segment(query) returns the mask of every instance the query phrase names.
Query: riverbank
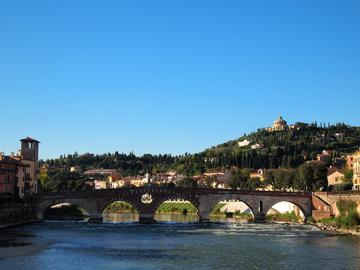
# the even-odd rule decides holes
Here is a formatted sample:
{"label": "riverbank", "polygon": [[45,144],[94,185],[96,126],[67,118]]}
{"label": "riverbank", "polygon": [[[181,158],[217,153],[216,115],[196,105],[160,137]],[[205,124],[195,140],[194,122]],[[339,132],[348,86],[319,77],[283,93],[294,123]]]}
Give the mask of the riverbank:
{"label": "riverbank", "polygon": [[17,221],[19,222],[6,223],[0,224],[0,229],[3,229],[15,227],[25,225],[34,224],[32,223],[36,223],[39,221],[36,219],[30,219],[32,220]]}
{"label": "riverbank", "polygon": [[357,203],[353,201],[349,200],[343,200],[336,203],[339,214],[335,217],[326,218],[321,220],[318,224],[319,228],[323,230],[337,232],[341,234],[349,234],[353,235],[360,236],[360,217],[357,211]]}
{"label": "riverbank", "polygon": [[323,231],[334,232],[343,235],[351,235],[355,236],[360,237],[360,228],[343,228],[335,226],[330,224],[318,223],[313,223],[315,224],[310,224],[315,226],[318,228]]}

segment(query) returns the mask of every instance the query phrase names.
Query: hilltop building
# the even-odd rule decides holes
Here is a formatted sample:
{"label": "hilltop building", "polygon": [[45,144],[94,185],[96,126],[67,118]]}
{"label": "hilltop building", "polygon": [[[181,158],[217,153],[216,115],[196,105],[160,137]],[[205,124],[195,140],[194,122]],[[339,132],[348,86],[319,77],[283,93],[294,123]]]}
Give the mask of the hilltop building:
{"label": "hilltop building", "polygon": [[332,150],[323,150],[322,153],[318,154],[316,158],[318,162],[319,161],[323,162],[327,164],[331,164],[333,159],[334,153],[334,151]]}
{"label": "hilltop building", "polygon": [[288,122],[284,120],[281,115],[280,115],[274,122],[272,127],[266,128],[266,130],[270,132],[277,131],[282,131],[288,129],[289,127],[287,123]]}
{"label": "hilltop building", "polygon": [[299,126],[295,125],[288,125],[287,121],[283,119],[284,118],[280,115],[273,123],[273,125],[274,126],[265,128],[266,131],[271,132],[281,131],[288,130],[295,130],[293,129],[299,130],[300,128]]}
{"label": "hilltop building", "polygon": [[105,177],[113,175],[118,173],[118,171],[114,169],[106,169],[100,168],[98,169],[89,169],[84,172],[85,175],[87,176],[94,177],[103,176]]}
{"label": "hilltop building", "polygon": [[238,146],[241,147],[245,147],[251,144],[251,141],[249,141],[245,139],[245,140],[238,142]]}
{"label": "hilltop building", "polygon": [[255,150],[258,149],[262,149],[264,146],[261,144],[256,143],[252,145],[251,144],[251,149]]}

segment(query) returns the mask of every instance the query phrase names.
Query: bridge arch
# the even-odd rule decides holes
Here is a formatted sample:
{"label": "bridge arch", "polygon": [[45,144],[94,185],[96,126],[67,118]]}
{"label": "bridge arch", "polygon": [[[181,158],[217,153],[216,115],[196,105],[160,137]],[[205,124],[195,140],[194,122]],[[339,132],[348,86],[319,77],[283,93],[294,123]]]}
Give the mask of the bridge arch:
{"label": "bridge arch", "polygon": [[223,194],[211,194],[204,196],[200,196],[200,204],[199,208],[200,216],[202,220],[208,221],[212,212],[218,203],[225,201],[234,201],[241,202],[247,206],[250,210],[253,216],[253,221],[258,221],[259,217],[258,200],[253,196],[249,196],[241,194],[228,192]]}
{"label": "bridge arch", "polygon": [[[162,206],[163,203],[170,202],[187,202],[191,204],[196,210],[196,213],[200,220],[198,205],[199,207],[199,202],[197,198],[197,197],[192,195],[187,192],[175,192],[172,190],[169,192],[163,193],[159,196],[155,196],[153,201],[151,204],[151,213],[154,219],[154,220],[159,217],[157,216],[156,218],[156,213],[158,209]],[[166,219],[164,220],[160,219],[159,221],[172,221]]]}
{"label": "bridge arch", "polygon": [[105,222],[119,223],[124,222],[138,222],[139,220],[139,212],[133,204],[127,201],[121,200],[114,200],[116,201],[110,200],[112,201],[105,202],[103,207],[102,207],[100,211],[102,216],[102,221]]}
{"label": "bridge arch", "polygon": [[198,222],[200,219],[198,207],[195,206],[191,201],[180,199],[170,200],[164,200],[158,207],[155,211],[154,220],[162,222],[176,222],[180,223],[189,222]]}
{"label": "bridge arch", "polygon": [[254,221],[254,216],[255,218],[254,211],[251,205],[249,205],[246,201],[236,198],[234,199],[228,199],[220,201],[216,203],[209,216],[209,220],[211,218],[221,218],[232,218],[237,219],[243,221],[251,222]]}
{"label": "bridge arch", "polygon": [[195,199],[190,196],[186,196],[185,194],[170,194],[168,195],[164,195],[160,197],[162,198],[156,198],[153,202],[152,207],[155,211],[154,210],[154,214],[159,207],[160,207],[163,202],[168,201],[176,201],[178,200],[187,201],[189,202],[197,208],[198,211],[198,207],[199,203]]}
{"label": "bridge arch", "polygon": [[53,205],[49,207],[48,207],[44,210],[43,215],[44,219],[52,219],[71,220],[82,220],[91,215],[83,208],[77,205],[73,204],[66,203],[62,203],[60,204]]}
{"label": "bridge arch", "polygon": [[[307,218],[311,216],[311,213],[308,213],[306,206],[302,205],[302,203],[300,203],[294,200],[284,199],[286,200],[280,200],[268,204],[264,207],[263,212],[265,215],[265,219],[268,220],[271,216],[275,216],[277,215],[279,216],[278,220],[272,220],[275,221],[296,222],[303,221],[301,222],[306,222]],[[283,217],[283,221],[280,215],[284,215],[287,214],[289,215],[287,217]],[[289,214],[293,214],[296,216],[294,217],[293,217]],[[297,220],[295,220],[295,217],[297,217]]]}
{"label": "bridge arch", "polygon": [[91,208],[87,203],[80,200],[74,199],[62,199],[56,200],[47,200],[43,201],[38,205],[37,210],[37,216],[38,220],[43,220],[45,212],[52,207],[58,205],[65,204],[77,206],[79,208],[84,210],[90,217],[96,215],[96,210]]}
{"label": "bridge arch", "polygon": [[124,202],[133,206],[136,212],[140,213],[141,210],[139,206],[136,202],[136,200],[132,200],[128,198],[119,196],[115,197],[113,197],[109,199],[104,200],[99,209],[100,213],[103,213],[107,206],[112,204],[116,202]]}

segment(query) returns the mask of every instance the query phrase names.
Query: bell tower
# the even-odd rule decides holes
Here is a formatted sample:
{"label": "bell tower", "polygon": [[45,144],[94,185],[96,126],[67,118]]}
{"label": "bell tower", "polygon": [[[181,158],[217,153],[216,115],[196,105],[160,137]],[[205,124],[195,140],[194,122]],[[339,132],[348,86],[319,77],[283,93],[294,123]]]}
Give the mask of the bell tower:
{"label": "bell tower", "polygon": [[27,137],[21,140],[21,156],[20,154],[21,163],[25,169],[21,172],[24,174],[22,178],[21,176],[19,179],[23,178],[23,181],[19,181],[18,184],[21,196],[37,193],[38,191],[38,167],[39,145],[40,142],[36,140],[29,137]]}
{"label": "bell tower", "polygon": [[24,160],[35,161],[37,164],[38,159],[39,145],[39,141],[36,140],[29,137],[28,137],[21,140],[21,151],[22,159]]}

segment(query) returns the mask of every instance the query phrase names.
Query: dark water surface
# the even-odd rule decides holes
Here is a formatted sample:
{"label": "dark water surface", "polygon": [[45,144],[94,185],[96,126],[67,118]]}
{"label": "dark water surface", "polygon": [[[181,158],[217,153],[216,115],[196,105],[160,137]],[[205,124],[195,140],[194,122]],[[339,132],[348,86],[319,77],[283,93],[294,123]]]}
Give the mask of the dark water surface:
{"label": "dark water surface", "polygon": [[360,238],[348,236],[336,236],[320,231],[314,227],[301,225],[259,224],[227,224],[211,223],[207,224],[187,223],[160,223],[152,225],[140,225],[135,223],[99,224],[90,224],[78,222],[46,222],[12,229],[0,230],[0,270],[49,270],[85,269],[89,270],[112,269],[327,269],[360,269]]}

